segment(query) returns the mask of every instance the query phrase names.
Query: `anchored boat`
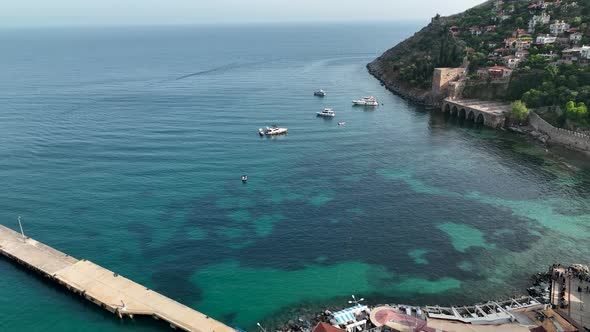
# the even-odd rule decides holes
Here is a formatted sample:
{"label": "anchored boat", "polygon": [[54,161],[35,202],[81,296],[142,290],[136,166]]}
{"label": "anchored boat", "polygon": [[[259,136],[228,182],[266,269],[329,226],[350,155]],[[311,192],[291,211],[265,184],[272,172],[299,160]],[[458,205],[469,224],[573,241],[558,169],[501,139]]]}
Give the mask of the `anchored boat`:
{"label": "anchored boat", "polygon": [[354,100],[352,102],[353,105],[358,106],[378,106],[379,104],[375,97],[371,96],[367,96],[369,97],[363,97],[362,99]]}
{"label": "anchored boat", "polygon": [[330,108],[326,108],[321,112],[317,112],[317,116],[320,117],[333,117],[335,116],[335,112]]}
{"label": "anchored boat", "polygon": [[326,94],[324,90],[320,89],[321,90],[318,90],[314,92],[314,96],[322,97],[326,96]]}
{"label": "anchored boat", "polygon": [[268,136],[277,135],[286,134],[288,130],[287,128],[283,128],[276,126],[278,125],[274,125],[270,127],[266,127],[266,129],[259,128],[258,132],[260,136],[266,135]]}

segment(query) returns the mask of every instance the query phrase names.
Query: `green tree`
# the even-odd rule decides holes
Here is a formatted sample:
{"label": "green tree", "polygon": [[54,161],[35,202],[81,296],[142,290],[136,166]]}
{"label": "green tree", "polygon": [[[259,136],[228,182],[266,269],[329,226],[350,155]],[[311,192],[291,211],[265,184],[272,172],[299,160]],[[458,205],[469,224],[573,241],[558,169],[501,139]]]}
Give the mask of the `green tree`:
{"label": "green tree", "polygon": [[538,90],[534,89],[532,89],[523,94],[522,99],[523,102],[531,107],[539,107],[544,104],[543,103],[543,99],[544,97],[542,92]]}
{"label": "green tree", "polygon": [[529,113],[529,110],[525,104],[525,103],[520,100],[518,100],[511,103],[511,109],[510,113],[513,118],[517,119],[521,122],[525,121],[528,117]]}
{"label": "green tree", "polygon": [[575,104],[574,101],[568,101],[565,106],[565,115],[567,119],[577,122],[585,122],[588,116],[588,109],[586,105],[582,102]]}

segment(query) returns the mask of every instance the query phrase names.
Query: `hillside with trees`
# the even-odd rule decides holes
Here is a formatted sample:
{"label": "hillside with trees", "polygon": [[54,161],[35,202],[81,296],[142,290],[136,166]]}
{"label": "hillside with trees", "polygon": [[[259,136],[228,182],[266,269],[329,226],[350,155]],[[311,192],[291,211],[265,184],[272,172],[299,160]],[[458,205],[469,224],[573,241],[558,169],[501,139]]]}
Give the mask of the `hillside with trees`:
{"label": "hillside with trees", "polygon": [[[586,106],[590,104],[590,50],[590,8],[590,0],[569,0],[552,2],[524,0],[491,0],[457,15],[446,17],[435,17],[429,25],[413,36],[389,50],[368,65],[369,71],[391,89],[391,85],[416,91],[421,91],[426,95],[431,85],[433,69],[437,67],[456,67],[462,64],[467,67],[465,97],[481,97],[478,93],[484,92],[488,99],[492,90],[492,98],[509,102],[520,101],[528,108],[552,110],[542,114],[546,120],[557,126],[575,130],[587,130],[590,122]],[[505,86],[498,90],[498,85]]]}

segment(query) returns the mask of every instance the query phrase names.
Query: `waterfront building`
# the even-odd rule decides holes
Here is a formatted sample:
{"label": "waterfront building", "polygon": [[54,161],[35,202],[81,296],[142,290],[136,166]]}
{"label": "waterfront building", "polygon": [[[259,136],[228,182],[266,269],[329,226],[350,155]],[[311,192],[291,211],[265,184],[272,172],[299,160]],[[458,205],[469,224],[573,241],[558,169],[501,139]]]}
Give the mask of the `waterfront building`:
{"label": "waterfront building", "polygon": [[317,324],[312,331],[313,332],[344,332],[344,330],[337,328],[329,324],[324,322],[321,322]]}

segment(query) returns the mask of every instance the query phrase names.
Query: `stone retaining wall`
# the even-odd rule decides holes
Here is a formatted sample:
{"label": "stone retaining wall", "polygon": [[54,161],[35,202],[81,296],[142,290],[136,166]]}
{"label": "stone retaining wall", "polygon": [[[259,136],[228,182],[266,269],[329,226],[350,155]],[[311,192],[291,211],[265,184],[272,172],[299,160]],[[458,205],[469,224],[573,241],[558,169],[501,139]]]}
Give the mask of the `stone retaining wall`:
{"label": "stone retaining wall", "polygon": [[590,136],[577,132],[561,128],[554,127],[535,113],[531,111],[529,115],[529,122],[532,127],[545,134],[549,137],[549,142],[552,143],[564,145],[572,149],[578,150],[586,152],[590,152]]}

